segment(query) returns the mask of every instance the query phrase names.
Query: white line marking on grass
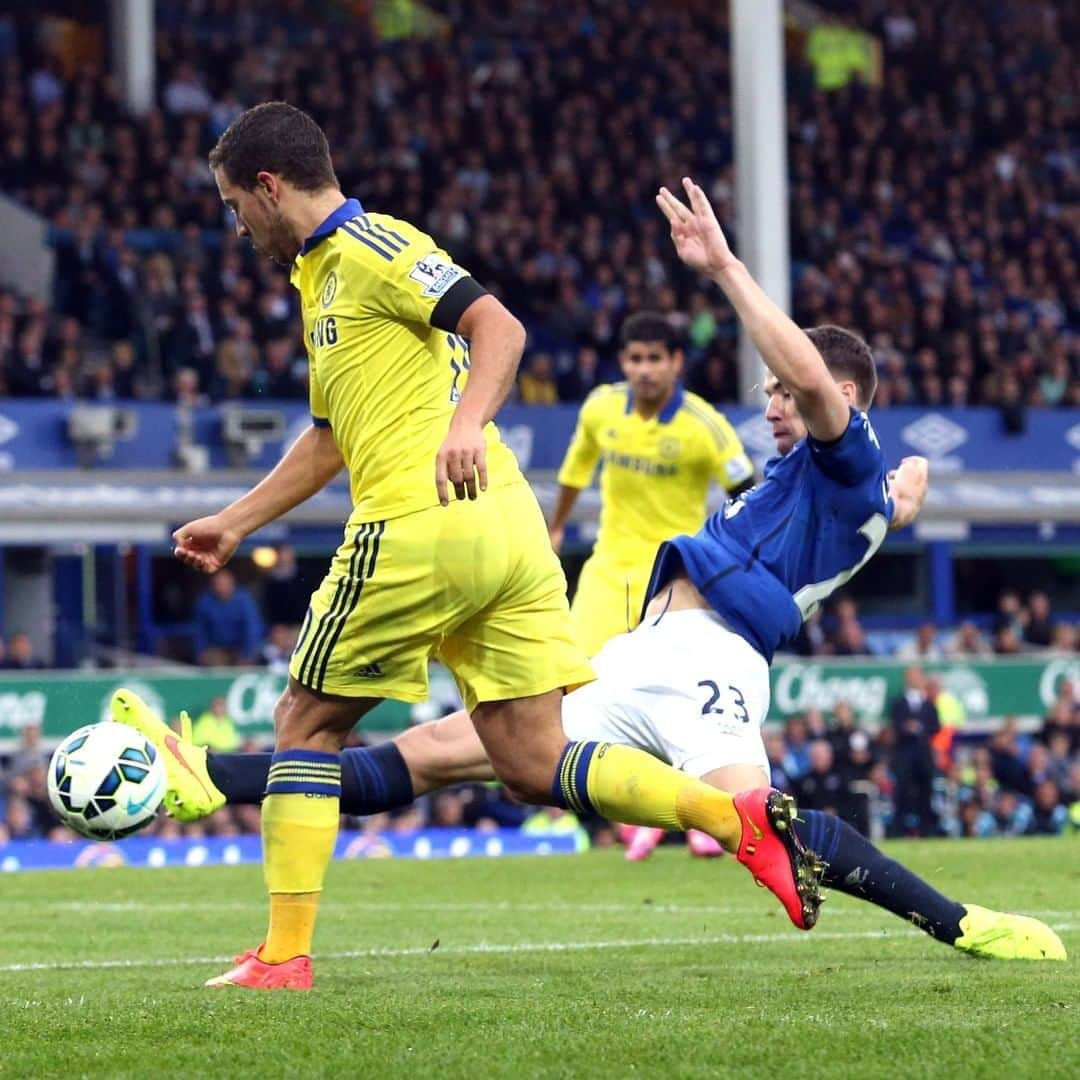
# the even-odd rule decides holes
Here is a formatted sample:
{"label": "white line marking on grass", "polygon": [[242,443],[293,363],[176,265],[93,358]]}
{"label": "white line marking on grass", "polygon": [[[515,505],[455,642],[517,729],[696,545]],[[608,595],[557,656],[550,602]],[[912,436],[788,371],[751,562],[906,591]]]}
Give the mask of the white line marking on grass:
{"label": "white line marking on grass", "polygon": [[[357,901],[353,902],[330,901],[320,904],[320,912],[366,911],[400,913],[420,911],[452,913],[456,912],[529,913],[537,912],[570,913],[635,913],[649,912],[677,915],[755,915],[761,913],[762,907],[747,907],[647,902],[643,900],[635,903],[428,902],[410,903]],[[161,903],[137,901],[60,901],[14,900],[5,902],[5,908],[28,907],[36,911],[49,910],[105,913],[231,911],[265,910],[265,901],[174,901]],[[841,899],[844,903],[843,917],[876,916],[883,910],[866,901],[830,890],[828,899]],[[1072,919],[1080,917],[1080,910],[1041,909],[1021,912],[1035,917]]]}
{"label": "white line marking on grass", "polygon": [[[709,936],[505,944],[481,942],[471,945],[440,947],[434,955],[447,956],[559,953],[642,948],[670,948],[696,946],[786,943],[798,941],[880,939],[892,940],[927,936],[915,929],[898,930],[789,932],[761,934],[722,934]],[[127,959],[21,963],[0,965],[0,973],[71,970],[93,970],[127,968],[158,968],[229,963],[231,956],[217,956],[167,959]],[[393,959],[427,955],[433,951],[430,946],[397,948],[378,948],[320,953],[317,959]],[[1080,929],[1080,922],[1057,925],[1058,930]]]}

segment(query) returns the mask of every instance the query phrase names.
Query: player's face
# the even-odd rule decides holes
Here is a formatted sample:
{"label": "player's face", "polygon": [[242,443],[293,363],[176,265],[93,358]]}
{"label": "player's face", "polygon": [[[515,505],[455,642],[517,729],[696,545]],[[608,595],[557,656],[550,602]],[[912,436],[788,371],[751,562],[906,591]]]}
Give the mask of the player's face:
{"label": "player's face", "polygon": [[772,429],[772,433],[778,453],[783,455],[789,452],[796,443],[807,435],[807,429],[796,408],[794,399],[790,393],[775,377],[770,375],[765,381],[765,391],[767,398],[765,417]]}
{"label": "player's face", "polygon": [[670,350],[664,342],[630,341],[620,352],[620,367],[629,384],[634,400],[646,405],[657,405],[663,402],[670,396],[682,370],[682,353],[676,350]]}
{"label": "player's face", "polygon": [[252,191],[247,191],[231,182],[222,168],[213,171],[223,203],[234,213],[237,235],[249,237],[256,251],[283,265],[290,265],[298,253],[300,247],[266,185],[260,181]]}

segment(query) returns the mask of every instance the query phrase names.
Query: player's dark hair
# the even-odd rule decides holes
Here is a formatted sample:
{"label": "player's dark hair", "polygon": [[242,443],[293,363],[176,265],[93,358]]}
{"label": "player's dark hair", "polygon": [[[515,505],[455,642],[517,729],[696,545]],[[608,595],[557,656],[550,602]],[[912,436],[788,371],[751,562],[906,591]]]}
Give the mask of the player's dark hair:
{"label": "player's dark hair", "polygon": [[644,311],[633,314],[625,319],[620,330],[620,343],[624,347],[633,342],[663,342],[670,352],[680,348],[679,335],[666,317],[656,312]]}
{"label": "player's dark hair", "polygon": [[226,129],[210,152],[209,163],[212,169],[222,169],[230,182],[248,192],[257,185],[257,174],[263,171],[275,174],[301,191],[312,192],[339,187],[333,167],[328,142],[319,125],[305,112],[285,102],[275,101],[260,104],[243,112]]}
{"label": "player's dark hair", "polygon": [[834,325],[824,325],[806,330],[807,335],[818,350],[835,379],[849,379],[855,383],[857,395],[857,404],[860,409],[868,409],[877,390],[877,374],[873,354],[868,344],[855,333]]}

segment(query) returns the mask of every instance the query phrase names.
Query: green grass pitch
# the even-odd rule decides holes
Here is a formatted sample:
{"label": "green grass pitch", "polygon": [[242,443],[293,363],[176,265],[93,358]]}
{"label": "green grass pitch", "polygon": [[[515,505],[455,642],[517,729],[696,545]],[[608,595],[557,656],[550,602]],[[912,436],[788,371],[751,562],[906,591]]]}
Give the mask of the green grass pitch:
{"label": "green grass pitch", "polygon": [[828,1077],[1080,1077],[1080,840],[897,843],[891,851],[957,898],[1038,915],[1058,928],[1072,956],[1066,964],[973,961],[881,911],[834,893],[812,934],[795,932],[776,904],[732,859],[701,862],[667,847],[646,864],[627,865],[618,851],[552,858],[339,862],[330,871],[317,938],[316,990],[309,994],[203,990],[200,983],[262,937],[264,905],[259,867],[25,873],[0,879],[0,1077],[403,1077]]}

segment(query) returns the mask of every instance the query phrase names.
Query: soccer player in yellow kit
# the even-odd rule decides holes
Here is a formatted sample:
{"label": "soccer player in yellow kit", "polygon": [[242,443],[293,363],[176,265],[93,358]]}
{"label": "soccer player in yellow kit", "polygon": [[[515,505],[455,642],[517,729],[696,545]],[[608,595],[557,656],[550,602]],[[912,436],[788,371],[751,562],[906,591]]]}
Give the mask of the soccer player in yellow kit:
{"label": "soccer player in yellow kit", "polygon": [[619,362],[627,381],[595,388],[583,404],[572,440],[558,474],[559,493],[549,529],[554,549],[560,551],[566,524],[580,491],[590,484],[598,463],[602,463],[599,531],[592,553],[582,568],[571,609],[579,640],[591,657],[611,638],[634,628],[639,620],[653,560],[659,545],[672,536],[697,531],[707,516],[707,490],[714,479],[733,497],[753,483],[753,466],[728,420],[705,401],[681,386],[683,359],[670,324],[659,314],[642,312],[629,317],[622,326]]}
{"label": "soccer player in yellow kit", "polygon": [[[207,985],[307,989],[313,984],[310,955],[319,897],[338,834],[341,748],[354,725],[385,697],[415,702],[427,697],[427,661],[437,654],[452,671],[495,772],[521,801],[593,810],[618,820],[677,829],[701,828],[726,846],[781,899],[795,924],[808,929],[818,914],[820,870],[790,829],[794,804],[767,788],[733,797],[673,769],[640,749],[592,741],[568,741],[560,721],[563,692],[595,676],[572,632],[563,576],[536,499],[491,421],[512,384],[525,339],[521,324],[427,236],[406,222],[365,210],[340,192],[324,134],[309,116],[285,103],[273,101],[246,111],[231,124],[211,152],[210,163],[223,201],[256,249],[291,268],[300,297],[310,365],[312,423],[264,480],[220,513],[182,525],[174,534],[176,557],[207,573],[225,564],[246,536],[299,504],[347,468],[354,508],[327,576],[313,595],[290,666],[290,680],[275,710],[275,746],[262,807],[264,867],[271,912],[266,940]],[[209,792],[180,740],[160,732],[171,784]],[[121,713],[145,709],[136,699],[121,697]]]}

